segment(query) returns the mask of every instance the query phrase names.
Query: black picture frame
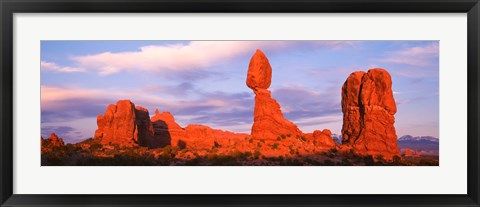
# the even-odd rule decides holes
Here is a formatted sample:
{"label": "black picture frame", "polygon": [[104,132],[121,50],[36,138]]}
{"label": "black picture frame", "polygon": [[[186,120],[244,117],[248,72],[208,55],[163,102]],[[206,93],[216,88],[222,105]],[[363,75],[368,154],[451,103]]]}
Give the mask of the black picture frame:
{"label": "black picture frame", "polygon": [[[1,69],[0,111],[1,117],[0,140],[0,155],[1,177],[0,202],[2,206],[480,206],[479,195],[479,135],[479,84],[480,80],[479,53],[480,44],[479,37],[480,4],[478,0],[335,0],[194,0],[86,0],[82,1],[52,0],[0,0],[1,20],[1,46],[0,57]],[[154,13],[158,12],[173,13],[204,13],[208,12],[219,13],[256,13],[260,12],[271,13],[314,13],[318,12],[341,13],[467,13],[468,35],[468,176],[467,194],[462,195],[305,195],[149,195],[31,195],[13,194],[13,119],[13,109],[15,105],[13,101],[13,17],[14,13],[116,13],[116,12],[139,13]]]}

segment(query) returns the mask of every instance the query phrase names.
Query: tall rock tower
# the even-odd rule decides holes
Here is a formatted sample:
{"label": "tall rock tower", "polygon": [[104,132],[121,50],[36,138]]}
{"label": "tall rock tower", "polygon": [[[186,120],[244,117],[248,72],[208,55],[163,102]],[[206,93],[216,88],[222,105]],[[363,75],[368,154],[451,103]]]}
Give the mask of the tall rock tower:
{"label": "tall rock tower", "polygon": [[343,85],[342,90],[342,100],[343,122],[342,130],[343,144],[351,147],[357,154],[372,155],[376,156],[380,155],[387,159],[391,159],[395,156],[400,156],[397,139],[396,131],[394,126],[395,120],[394,115],[397,110],[391,87],[392,83],[390,74],[385,70],[380,68],[370,69],[367,73],[360,71],[352,73],[347,79]]}

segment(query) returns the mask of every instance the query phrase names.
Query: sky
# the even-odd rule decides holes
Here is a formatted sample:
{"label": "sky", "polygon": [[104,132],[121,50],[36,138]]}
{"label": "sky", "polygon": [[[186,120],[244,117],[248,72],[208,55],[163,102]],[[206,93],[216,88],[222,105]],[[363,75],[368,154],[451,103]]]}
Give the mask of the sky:
{"label": "sky", "polygon": [[254,93],[245,84],[249,60],[258,48],[265,53],[272,67],[272,83],[269,89],[279,104],[285,117],[299,126],[304,133],[326,128],[337,134],[341,134],[342,121],[341,100],[341,88],[349,74],[355,71],[366,71],[372,68],[384,68],[391,74],[394,97],[397,104],[396,127],[398,137],[405,135],[439,137],[439,41],[433,41],[41,41],[41,134],[45,137],[54,132],[68,143],[78,142],[93,136],[96,128],[96,116],[104,113],[108,105],[126,99],[149,110],[151,117],[157,110],[171,112],[179,124],[184,127],[190,124],[201,124],[224,130],[249,133],[253,122]]}

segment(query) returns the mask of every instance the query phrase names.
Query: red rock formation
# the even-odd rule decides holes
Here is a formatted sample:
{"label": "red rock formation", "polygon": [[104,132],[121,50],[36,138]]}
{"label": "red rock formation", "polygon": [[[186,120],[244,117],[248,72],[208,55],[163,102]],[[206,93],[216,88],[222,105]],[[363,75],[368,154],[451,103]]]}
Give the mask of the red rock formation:
{"label": "red rock formation", "polygon": [[52,133],[48,139],[47,137],[46,143],[48,143],[47,145],[54,147],[57,147],[64,146],[64,144],[63,139],[58,137],[55,133]]}
{"label": "red rock formation", "polygon": [[94,138],[98,140],[103,144],[117,144],[121,146],[143,146],[151,148],[159,147],[159,141],[154,137],[154,133],[152,125],[150,121],[148,110],[141,107],[136,107],[130,100],[119,100],[116,105],[110,104],[107,109],[104,115],[99,115],[97,118],[97,122],[98,128],[95,132]]}
{"label": "red rock formation", "polygon": [[331,131],[327,129],[322,130],[324,131],[316,130],[313,133],[313,135],[314,139],[319,146],[327,148],[332,148],[336,147],[336,144],[332,137]]}
{"label": "red rock formation", "polygon": [[159,113],[156,109],[156,114],[151,119],[155,132],[156,137],[161,140],[169,140],[165,145],[177,146],[181,148],[192,148],[201,149],[205,148],[209,149],[216,145],[223,145],[228,146],[230,141],[239,140],[249,136],[248,134],[236,133],[214,129],[206,126],[195,124],[188,125],[185,129],[176,123],[173,115],[168,112]]}
{"label": "red rock formation", "polygon": [[157,109],[154,116],[151,119],[155,133],[155,135],[160,142],[161,142],[161,146],[171,145],[174,146],[178,146],[179,141],[186,136],[185,131],[180,125],[175,122],[173,115],[168,112],[159,113],[158,109]]}
{"label": "red rock formation", "polygon": [[378,68],[369,70],[368,73],[362,72],[353,72],[347,79],[342,88],[342,110],[344,114],[342,131],[343,143],[352,147],[357,154],[381,155],[386,159],[392,159],[393,156],[399,156],[400,154],[397,142],[397,137],[394,125],[395,120],[394,115],[396,112],[396,106],[391,87],[392,83],[389,73],[383,69]]}
{"label": "red rock formation", "polygon": [[407,157],[418,157],[420,156],[417,150],[411,150],[410,148],[406,148],[405,151],[405,152],[404,156]]}
{"label": "red rock formation", "polygon": [[279,105],[275,99],[271,98],[271,93],[268,89],[271,83],[271,67],[266,57],[262,51],[257,50],[250,61],[246,83],[248,87],[252,89],[255,94],[254,122],[252,127],[251,134],[255,139],[268,139],[272,140],[277,138],[279,136],[289,134],[296,136],[303,134],[296,125],[284,118]]}
{"label": "red rock formation", "polygon": [[255,91],[257,88],[260,89],[268,89],[271,83],[272,69],[267,58],[264,53],[260,50],[257,49],[250,61],[248,70],[246,83],[248,87]]}

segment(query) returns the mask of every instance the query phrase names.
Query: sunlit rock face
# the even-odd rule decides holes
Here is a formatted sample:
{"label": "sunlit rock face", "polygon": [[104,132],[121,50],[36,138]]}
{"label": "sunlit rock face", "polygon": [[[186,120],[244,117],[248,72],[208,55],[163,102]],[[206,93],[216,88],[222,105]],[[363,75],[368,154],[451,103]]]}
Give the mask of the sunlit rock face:
{"label": "sunlit rock face", "polygon": [[150,121],[148,110],[138,106],[136,107],[130,100],[121,100],[116,103],[116,105],[110,104],[104,114],[105,115],[98,115],[97,120],[97,124],[98,128],[95,132],[94,138],[98,140],[103,144],[117,144],[121,146],[143,146],[151,148],[159,147],[159,142],[155,139],[153,127]]}
{"label": "sunlit rock face", "polygon": [[396,131],[394,126],[395,120],[394,115],[397,110],[391,86],[392,82],[390,74],[385,70],[380,68],[371,69],[366,73],[361,71],[352,73],[347,79],[343,85],[342,90],[342,100],[343,122],[342,132],[343,140],[343,144],[351,147],[356,153],[376,156],[380,155],[386,159],[391,159],[395,156],[399,156],[400,152],[398,147]]}
{"label": "sunlit rock face", "polygon": [[303,134],[296,125],[284,118],[279,105],[276,100],[271,97],[271,93],[268,89],[271,83],[272,69],[268,60],[264,53],[258,49],[251,59],[248,70],[246,83],[248,87],[252,89],[255,95],[254,121],[251,132],[252,137],[259,139],[268,139],[272,140],[277,138],[278,136],[288,134],[296,136]]}

